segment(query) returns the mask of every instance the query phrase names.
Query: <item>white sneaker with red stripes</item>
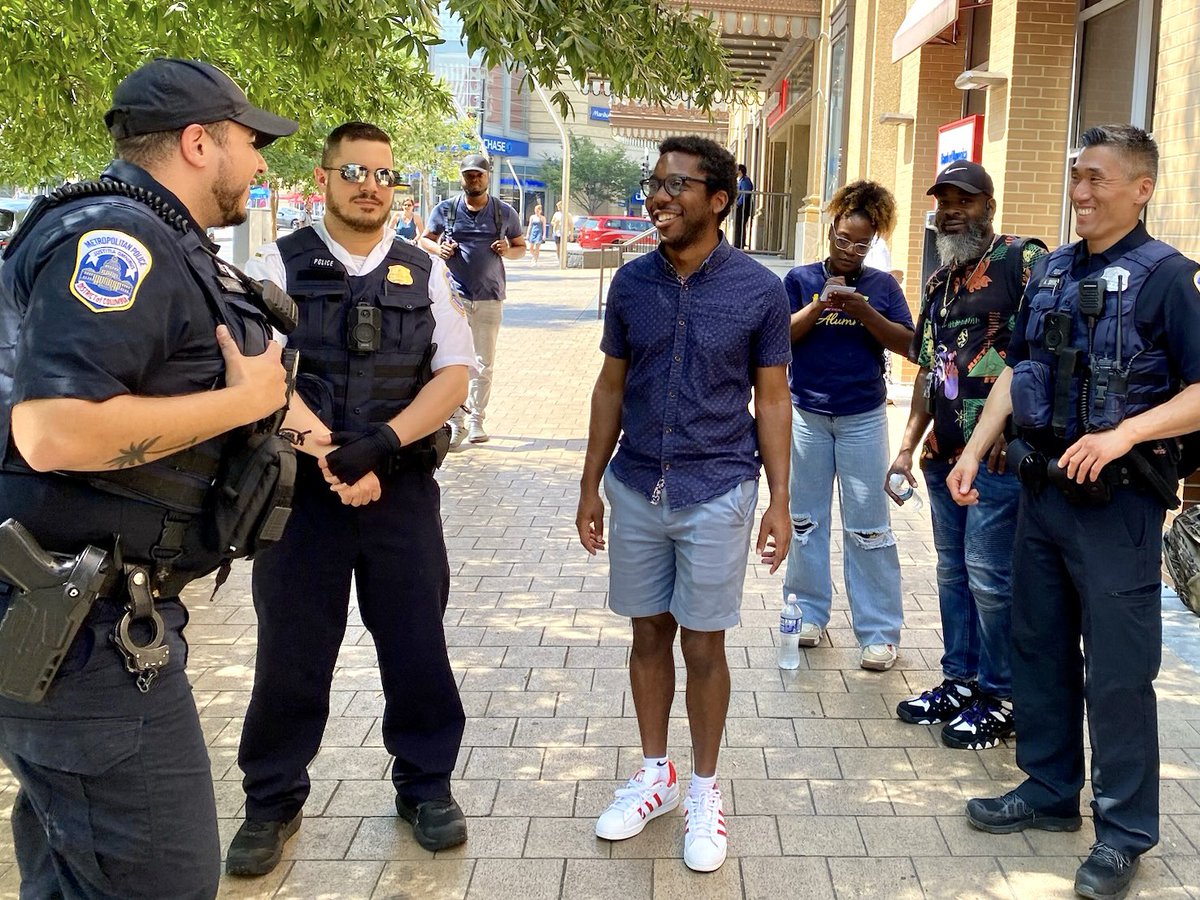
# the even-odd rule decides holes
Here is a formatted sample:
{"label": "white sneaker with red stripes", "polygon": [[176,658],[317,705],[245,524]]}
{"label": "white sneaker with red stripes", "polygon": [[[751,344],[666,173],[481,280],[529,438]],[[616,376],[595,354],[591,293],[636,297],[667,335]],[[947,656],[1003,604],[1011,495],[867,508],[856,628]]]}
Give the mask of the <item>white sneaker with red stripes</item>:
{"label": "white sneaker with red stripes", "polygon": [[595,830],[597,837],[608,840],[623,840],[639,834],[650,820],[673,810],[679,805],[680,792],[674,763],[668,762],[668,777],[666,781],[649,781],[645,769],[639,769],[626,785],[615,792],[615,799],[597,820]]}
{"label": "white sneaker with red stripes", "polygon": [[700,872],[711,872],[720,868],[726,859],[727,851],[727,832],[720,790],[714,787],[694,796],[690,791],[684,801],[686,824],[684,834],[684,861],[688,868]]}

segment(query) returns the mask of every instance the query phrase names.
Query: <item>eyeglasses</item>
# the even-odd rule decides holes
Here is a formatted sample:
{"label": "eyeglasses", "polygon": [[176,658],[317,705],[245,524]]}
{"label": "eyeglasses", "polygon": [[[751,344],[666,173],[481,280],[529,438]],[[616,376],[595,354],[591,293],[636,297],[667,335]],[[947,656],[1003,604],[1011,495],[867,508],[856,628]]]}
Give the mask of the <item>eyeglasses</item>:
{"label": "eyeglasses", "polygon": [[368,174],[373,174],[376,183],[381,187],[392,187],[399,183],[400,175],[396,170],[387,168],[379,168],[372,170],[363,165],[351,163],[337,168],[321,166],[326,171],[337,171],[342,179],[347,182],[357,184],[364,184],[367,180]]}
{"label": "eyeglasses", "polygon": [[692,181],[708,185],[708,179],[678,174],[672,174],[663,179],[652,177],[640,181],[639,185],[647,198],[654,196],[660,188],[665,188],[669,196],[678,198],[684,190],[687,183]]}
{"label": "eyeglasses", "polygon": [[859,257],[865,257],[869,251],[871,245],[868,243],[859,243],[853,242],[834,233],[831,231],[831,238],[835,246],[840,250],[844,252],[850,252]]}

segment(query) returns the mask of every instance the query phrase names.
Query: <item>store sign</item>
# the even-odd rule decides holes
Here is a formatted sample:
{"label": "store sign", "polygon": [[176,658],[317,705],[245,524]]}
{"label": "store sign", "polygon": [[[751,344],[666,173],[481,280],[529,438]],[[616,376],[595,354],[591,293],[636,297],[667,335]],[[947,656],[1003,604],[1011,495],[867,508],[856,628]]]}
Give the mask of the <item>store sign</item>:
{"label": "store sign", "polygon": [[610,108],[601,106],[591,106],[589,109],[589,119],[593,121],[606,122],[610,122]]}
{"label": "store sign", "polygon": [[767,125],[768,129],[774,126],[788,109],[789,80],[783,79],[776,90],[772,92],[767,105],[770,110],[767,117]]}
{"label": "store sign", "polygon": [[939,127],[937,145],[937,157],[935,169],[935,176],[952,163],[963,160],[980,163],[982,158],[983,128],[984,117],[980,115],[973,115]]}
{"label": "store sign", "polygon": [[490,153],[495,154],[518,157],[526,157],[530,154],[528,142],[484,133],[481,140]]}

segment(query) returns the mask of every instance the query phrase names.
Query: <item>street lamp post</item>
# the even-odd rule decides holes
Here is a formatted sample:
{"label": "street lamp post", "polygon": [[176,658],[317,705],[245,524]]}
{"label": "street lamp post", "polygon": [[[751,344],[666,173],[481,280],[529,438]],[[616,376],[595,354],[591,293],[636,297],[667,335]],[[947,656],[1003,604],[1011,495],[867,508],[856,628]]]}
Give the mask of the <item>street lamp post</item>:
{"label": "street lamp post", "polygon": [[560,135],[562,146],[562,176],[561,201],[563,205],[563,213],[561,229],[564,233],[558,236],[557,247],[560,269],[565,269],[567,265],[567,242],[564,238],[569,233],[571,220],[570,209],[570,182],[571,154],[569,140],[564,122],[552,104],[543,87],[538,82],[533,81],[533,87]]}

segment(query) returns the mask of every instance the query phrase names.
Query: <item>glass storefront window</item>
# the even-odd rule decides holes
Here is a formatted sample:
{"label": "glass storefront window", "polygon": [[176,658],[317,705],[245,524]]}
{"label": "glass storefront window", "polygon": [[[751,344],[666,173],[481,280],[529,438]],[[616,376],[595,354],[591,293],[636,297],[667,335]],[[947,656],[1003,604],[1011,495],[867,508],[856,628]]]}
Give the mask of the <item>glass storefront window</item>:
{"label": "glass storefront window", "polygon": [[1126,123],[1132,120],[1135,82],[1136,48],[1138,35],[1139,1],[1130,1],[1096,15],[1083,23],[1079,77],[1080,88],[1077,119],[1077,135],[1096,125],[1110,123]]}
{"label": "glass storefront window", "polygon": [[838,188],[844,175],[845,133],[845,108],[847,80],[847,33],[843,30],[831,43],[831,68],[826,156],[826,172],[824,197],[827,201]]}

